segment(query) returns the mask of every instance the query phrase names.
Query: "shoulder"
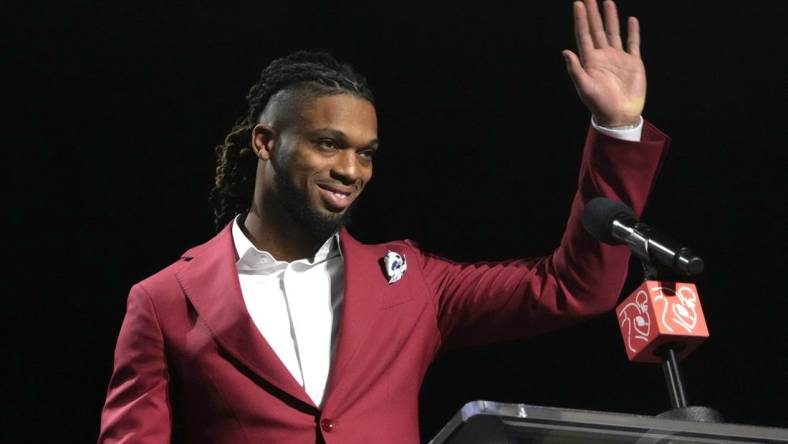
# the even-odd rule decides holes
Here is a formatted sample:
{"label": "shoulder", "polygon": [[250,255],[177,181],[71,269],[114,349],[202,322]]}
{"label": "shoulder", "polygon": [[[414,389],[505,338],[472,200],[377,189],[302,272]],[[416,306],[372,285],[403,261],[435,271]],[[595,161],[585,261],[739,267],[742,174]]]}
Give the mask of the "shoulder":
{"label": "shoulder", "polygon": [[374,255],[382,257],[389,251],[391,251],[402,254],[407,253],[422,255],[421,250],[416,242],[410,239],[394,240],[378,243],[365,243],[358,240],[351,235],[345,228],[340,231],[340,239],[343,251],[348,251],[354,254],[365,254]]}
{"label": "shoulder", "polygon": [[234,250],[227,247],[232,247],[232,238],[230,230],[226,228],[218,233],[212,238],[205,242],[192,247],[183,252],[178,259],[155,273],[137,282],[134,286],[139,287],[153,297],[163,294],[169,294],[176,290],[180,294],[180,284],[177,276],[189,268],[193,260],[207,256],[228,255],[232,255]]}
{"label": "shoulder", "polygon": [[177,281],[176,277],[178,272],[188,263],[188,258],[180,257],[179,259],[153,274],[145,278],[134,284],[134,287],[139,287],[149,294],[154,294],[161,293],[162,291],[177,285]]}

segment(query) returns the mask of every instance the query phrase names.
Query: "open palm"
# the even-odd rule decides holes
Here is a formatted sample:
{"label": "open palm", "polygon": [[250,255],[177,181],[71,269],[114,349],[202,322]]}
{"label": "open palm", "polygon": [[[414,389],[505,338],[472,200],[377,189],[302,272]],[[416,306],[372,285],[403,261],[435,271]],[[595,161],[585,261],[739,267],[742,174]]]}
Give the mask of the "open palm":
{"label": "open palm", "polygon": [[637,19],[631,16],[628,20],[626,51],[619,32],[619,21],[615,4],[612,0],[604,0],[604,23],[595,0],[575,1],[574,6],[575,34],[578,48],[578,55],[568,50],[563,51],[567,64],[567,68],[581,99],[592,112],[597,123],[611,127],[627,126],[638,122],[645,102],[646,90],[646,78],[644,65],[640,57],[639,25]]}

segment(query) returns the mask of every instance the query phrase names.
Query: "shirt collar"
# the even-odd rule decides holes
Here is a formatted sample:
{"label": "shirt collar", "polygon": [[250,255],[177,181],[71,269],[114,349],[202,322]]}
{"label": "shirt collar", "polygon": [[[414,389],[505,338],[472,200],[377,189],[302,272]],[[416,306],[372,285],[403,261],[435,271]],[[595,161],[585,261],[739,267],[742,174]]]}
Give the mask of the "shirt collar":
{"label": "shirt collar", "polygon": [[[234,219],[232,230],[232,236],[238,260],[236,262],[239,272],[274,272],[287,266],[288,262],[276,260],[269,252],[257,249],[247,237],[240,226],[242,214]],[[342,255],[341,245],[339,241],[339,234],[337,231],[327,239],[317,251],[314,257],[297,260],[313,265]]]}

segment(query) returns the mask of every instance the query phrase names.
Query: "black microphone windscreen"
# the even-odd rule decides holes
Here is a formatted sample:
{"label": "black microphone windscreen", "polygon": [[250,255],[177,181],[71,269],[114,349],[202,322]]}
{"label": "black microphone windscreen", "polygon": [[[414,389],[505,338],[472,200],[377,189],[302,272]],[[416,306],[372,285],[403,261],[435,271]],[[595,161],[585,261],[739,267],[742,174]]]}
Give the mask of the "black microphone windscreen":
{"label": "black microphone windscreen", "polygon": [[587,232],[596,239],[602,242],[610,244],[619,244],[623,243],[611,235],[611,225],[616,218],[625,217],[635,219],[634,212],[624,204],[607,198],[598,197],[591,200],[587,203],[582,216],[582,223]]}

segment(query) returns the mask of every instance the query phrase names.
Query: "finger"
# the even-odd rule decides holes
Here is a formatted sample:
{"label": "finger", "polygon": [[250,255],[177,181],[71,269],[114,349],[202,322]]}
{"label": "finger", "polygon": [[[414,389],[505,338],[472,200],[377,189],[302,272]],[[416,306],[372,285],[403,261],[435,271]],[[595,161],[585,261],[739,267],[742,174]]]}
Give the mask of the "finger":
{"label": "finger", "polygon": [[605,0],[604,5],[604,16],[605,28],[608,41],[611,46],[617,49],[623,49],[622,41],[620,35],[619,20],[615,3],[611,0]]}
{"label": "finger", "polygon": [[640,36],[639,21],[634,17],[628,17],[627,44],[627,52],[639,58],[640,56]]}
{"label": "finger", "polygon": [[580,59],[585,60],[586,55],[594,49],[593,41],[590,35],[586,10],[584,5],[580,0],[573,3],[574,9],[575,33],[576,42]]}
{"label": "finger", "polygon": [[584,70],[577,55],[575,55],[571,50],[565,50],[561,52],[564,57],[569,75],[579,93],[585,92],[591,90],[591,78]]}
{"label": "finger", "polygon": [[590,31],[594,44],[596,48],[604,48],[608,46],[607,36],[605,35],[604,28],[596,0],[585,0],[585,5],[587,12],[588,20],[590,27]]}

